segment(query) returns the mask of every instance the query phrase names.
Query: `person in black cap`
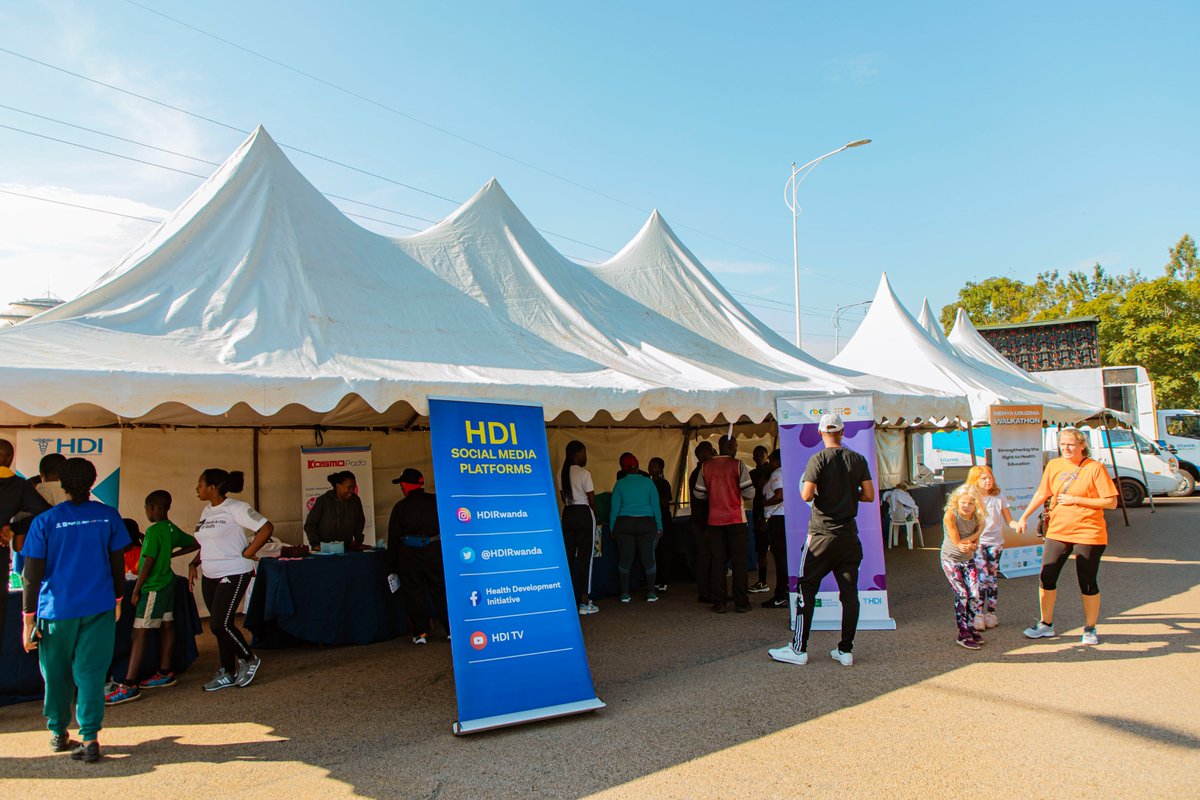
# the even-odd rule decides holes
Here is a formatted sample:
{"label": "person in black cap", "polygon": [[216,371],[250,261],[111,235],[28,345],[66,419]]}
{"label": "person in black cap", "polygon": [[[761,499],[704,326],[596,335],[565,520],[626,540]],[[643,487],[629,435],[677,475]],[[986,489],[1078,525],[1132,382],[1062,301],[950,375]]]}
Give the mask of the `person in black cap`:
{"label": "person in black cap", "polygon": [[875,494],[868,463],[861,454],[842,446],[844,422],[837,414],[824,414],[817,424],[825,448],[810,458],[802,478],[800,499],[813,504],[799,578],[802,619],[798,619],[792,643],[768,650],[770,657],[781,662],[803,665],[808,661],[807,646],[815,610],[816,595],[824,576],[832,572],[837,582],[842,613],[841,641],[829,655],[843,666],[854,665],[853,643],[859,617],[858,574],[863,552],[856,521],[859,502],[873,502]]}
{"label": "person in black cap", "polygon": [[435,495],[425,493],[423,473],[413,468],[407,468],[392,482],[401,486],[405,497],[393,507],[389,520],[387,553],[390,577],[397,575],[414,644],[425,645],[432,626],[428,610],[431,599],[441,624],[449,635],[449,626],[440,532]]}

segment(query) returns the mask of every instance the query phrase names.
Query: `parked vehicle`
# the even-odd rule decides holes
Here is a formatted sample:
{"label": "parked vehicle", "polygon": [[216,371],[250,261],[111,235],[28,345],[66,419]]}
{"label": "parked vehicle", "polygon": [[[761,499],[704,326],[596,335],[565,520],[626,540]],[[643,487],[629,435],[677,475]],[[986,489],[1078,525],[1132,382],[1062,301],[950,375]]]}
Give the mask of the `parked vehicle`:
{"label": "parked vehicle", "polygon": [[1156,435],[1158,443],[1168,449],[1178,460],[1180,470],[1191,477],[1193,490],[1196,482],[1200,482],[1200,438],[1200,410],[1188,409],[1161,409],[1156,411]]}

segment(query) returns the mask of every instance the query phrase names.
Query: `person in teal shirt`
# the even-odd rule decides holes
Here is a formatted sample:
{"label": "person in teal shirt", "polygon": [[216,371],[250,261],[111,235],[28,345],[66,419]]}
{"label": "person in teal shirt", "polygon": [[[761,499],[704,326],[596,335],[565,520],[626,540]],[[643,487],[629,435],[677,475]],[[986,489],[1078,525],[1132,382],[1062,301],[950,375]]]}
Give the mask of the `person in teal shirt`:
{"label": "person in teal shirt", "polygon": [[630,602],[630,572],[635,556],[639,556],[645,572],[647,584],[646,602],[655,602],[658,598],[655,590],[656,576],[655,546],[662,533],[662,521],[658,491],[652,479],[639,471],[639,462],[633,454],[626,452],[620,457],[621,475],[617,481],[611,495],[610,526],[618,548],[618,569],[622,604]]}

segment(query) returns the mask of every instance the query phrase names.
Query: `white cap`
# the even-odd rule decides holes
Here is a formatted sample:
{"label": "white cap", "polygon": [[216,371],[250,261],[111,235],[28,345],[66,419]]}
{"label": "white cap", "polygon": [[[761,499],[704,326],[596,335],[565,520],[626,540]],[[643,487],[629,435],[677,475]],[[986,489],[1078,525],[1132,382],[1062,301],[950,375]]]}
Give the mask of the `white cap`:
{"label": "white cap", "polygon": [[820,418],[817,429],[821,432],[835,432],[842,431],[844,426],[843,422],[840,416],[835,414],[825,414]]}

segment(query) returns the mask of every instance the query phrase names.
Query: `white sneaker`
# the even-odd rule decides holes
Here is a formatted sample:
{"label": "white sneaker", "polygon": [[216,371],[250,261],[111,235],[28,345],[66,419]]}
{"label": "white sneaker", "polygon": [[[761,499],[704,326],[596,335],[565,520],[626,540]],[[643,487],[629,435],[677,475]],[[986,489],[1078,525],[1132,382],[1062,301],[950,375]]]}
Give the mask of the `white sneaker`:
{"label": "white sneaker", "polygon": [[998,624],[998,620],[996,614],[992,613],[988,613],[984,615],[985,624],[987,629],[995,628]]}
{"label": "white sneaker", "polygon": [[422,633],[412,637],[412,640],[415,645],[427,645],[427,634]]}
{"label": "white sneaker", "polygon": [[204,690],[208,692],[214,692],[226,688],[235,687],[235,677],[229,673],[222,667],[208,683],[204,684]]}
{"label": "white sneaker", "polygon": [[1095,627],[1084,627],[1081,642],[1084,645],[1098,645],[1099,641],[1096,629]]}
{"label": "white sneaker", "polygon": [[973,628],[977,631],[984,631],[986,628],[986,620],[984,615],[980,614],[975,616],[973,622]]}
{"label": "white sneaker", "polygon": [[837,661],[844,666],[852,666],[854,662],[853,652],[843,652],[838,647],[829,652],[833,660]]}
{"label": "white sneaker", "polygon": [[808,662],[808,656],[807,652],[796,652],[790,643],[781,647],[769,649],[768,653],[771,658],[780,662],[801,665],[806,665]]}
{"label": "white sneaker", "polygon": [[1028,638],[1033,639],[1053,637],[1057,635],[1052,624],[1048,625],[1039,620],[1035,625],[1028,628],[1023,631],[1024,636]]}
{"label": "white sneaker", "polygon": [[578,613],[581,615],[589,615],[597,613],[600,609],[594,603],[590,601],[585,604],[580,604],[578,607]]}

